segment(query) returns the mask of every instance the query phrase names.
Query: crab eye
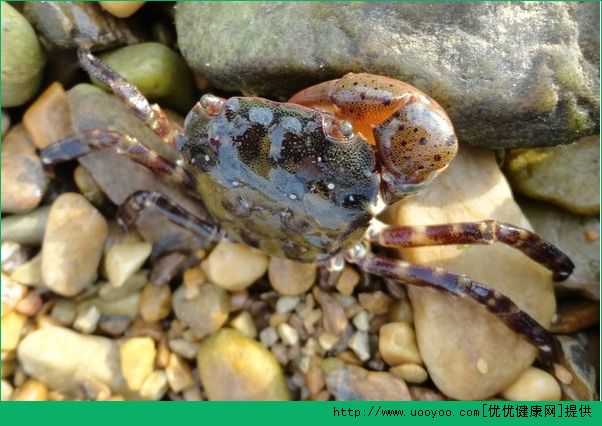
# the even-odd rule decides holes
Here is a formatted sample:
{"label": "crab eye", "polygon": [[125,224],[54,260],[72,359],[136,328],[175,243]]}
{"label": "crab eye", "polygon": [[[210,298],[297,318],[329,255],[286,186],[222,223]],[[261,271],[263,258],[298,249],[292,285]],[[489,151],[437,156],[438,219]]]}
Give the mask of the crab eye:
{"label": "crab eye", "polygon": [[201,97],[199,104],[204,109],[206,113],[212,116],[218,115],[221,111],[225,103],[225,100],[214,95],[210,94],[206,94]]}
{"label": "crab eye", "polygon": [[352,123],[346,120],[340,120],[336,118],[330,114],[324,112],[322,121],[322,125],[324,133],[327,137],[335,141],[343,143],[351,141],[353,134],[353,127]]}

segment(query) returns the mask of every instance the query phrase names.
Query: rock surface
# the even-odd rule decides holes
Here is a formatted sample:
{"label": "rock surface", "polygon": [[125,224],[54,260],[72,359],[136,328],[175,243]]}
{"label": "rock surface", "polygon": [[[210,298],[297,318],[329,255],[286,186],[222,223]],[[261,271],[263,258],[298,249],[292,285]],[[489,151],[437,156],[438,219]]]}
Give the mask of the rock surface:
{"label": "rock surface", "polygon": [[1,79],[2,89],[2,107],[13,107],[22,105],[30,99],[37,91],[40,85],[45,61],[45,55],[34,31],[30,24],[14,7],[3,1],[1,5],[2,23],[1,29],[2,33],[2,75]]}
{"label": "rock surface", "polygon": [[[414,321],[419,349],[430,376],[439,389],[449,397],[457,399],[484,399],[494,395],[509,385],[526,368],[533,362],[537,350],[473,300],[458,298],[435,289],[407,286],[414,313]],[[529,228],[529,224],[514,201],[509,186],[496,163],[493,154],[484,150],[463,146],[456,158],[447,170],[424,191],[399,204],[396,222],[407,225],[419,225],[493,219]],[[400,250],[404,259],[413,263],[440,267],[453,272],[466,274],[473,279],[499,291],[509,297],[544,326],[549,326],[555,310],[555,300],[550,273],[518,251],[498,243],[490,246],[442,246]]]}
{"label": "rock surface", "polygon": [[81,195],[73,193],[67,193],[60,196],[51,207],[42,247],[42,276],[44,284],[53,291],[63,296],[72,296],[78,293],[93,282],[97,274],[97,270],[102,256],[104,243],[108,233],[107,223],[102,215]]}
{"label": "rock surface", "polygon": [[594,52],[599,52],[599,25],[588,16],[599,16],[599,4],[527,3],[431,4],[409,3],[285,3],[211,4],[181,3],[176,7],[176,24],[179,46],[193,70],[221,89],[284,99],[301,89],[317,82],[339,77],[348,72],[367,72],[394,77],[412,84],[433,97],[448,111],[460,140],[467,143],[491,147],[539,146],[565,143],[596,132],[599,118],[599,70]]}
{"label": "rock surface", "polygon": [[210,400],[288,400],[290,397],[282,371],[272,353],[255,341],[231,329],[221,329],[203,341],[197,357],[199,373],[202,384]]}

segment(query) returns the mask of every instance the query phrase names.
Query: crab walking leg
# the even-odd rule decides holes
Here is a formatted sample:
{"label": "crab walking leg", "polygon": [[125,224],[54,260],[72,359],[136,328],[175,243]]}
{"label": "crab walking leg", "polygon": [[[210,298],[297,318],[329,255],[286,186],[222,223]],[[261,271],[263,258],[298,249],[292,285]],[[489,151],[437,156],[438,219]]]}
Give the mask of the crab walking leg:
{"label": "crab walking leg", "polygon": [[166,143],[177,150],[176,137],[183,132],[182,128],[178,125],[170,120],[157,104],[151,105],[138,88],[127,81],[119,74],[93,55],[89,50],[83,49],[79,49],[78,54],[80,64],[86,71],[89,75],[98,80],[110,88],[132,112]]}
{"label": "crab walking leg", "polygon": [[119,132],[106,130],[88,130],[62,140],[41,150],[40,154],[43,164],[52,165],[78,158],[92,151],[114,147],[117,153],[124,156],[154,172],[173,185],[182,188],[192,195],[196,194],[196,182],[186,170],[149,149],[134,138]]}
{"label": "crab walking leg", "polygon": [[566,279],[574,269],[574,265],[570,258],[552,244],[530,231],[510,224],[500,223],[493,220],[421,226],[390,226],[375,220],[369,229],[367,235],[370,241],[382,246],[393,247],[415,247],[460,244],[491,244],[497,241],[519,250],[527,256],[553,272],[553,279],[558,282]]}
{"label": "crab walking leg", "polygon": [[135,224],[142,212],[148,209],[154,210],[167,217],[168,220],[175,224],[196,234],[201,238],[212,241],[219,241],[223,236],[221,229],[206,219],[200,218],[184,208],[175,203],[159,192],[137,191],[132,194],[120,205],[118,213],[118,220],[119,224],[127,229]]}
{"label": "crab walking leg", "polygon": [[405,284],[430,287],[449,292],[460,297],[469,297],[485,307],[505,323],[508,327],[521,335],[540,350],[540,359],[547,368],[552,369],[555,363],[559,363],[559,346],[555,337],[528,314],[520,309],[512,300],[498,292],[461,274],[456,274],[437,268],[412,264],[399,260],[377,256],[367,251],[363,245],[359,245],[348,251],[346,258],[349,262],[357,264],[364,271]]}

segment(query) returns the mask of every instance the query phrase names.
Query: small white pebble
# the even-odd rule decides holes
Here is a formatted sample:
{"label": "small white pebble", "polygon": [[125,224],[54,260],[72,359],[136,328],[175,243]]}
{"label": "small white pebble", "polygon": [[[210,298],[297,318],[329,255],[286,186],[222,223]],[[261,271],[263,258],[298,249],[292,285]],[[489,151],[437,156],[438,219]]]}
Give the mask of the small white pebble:
{"label": "small white pebble", "polygon": [[264,329],[259,333],[259,339],[262,345],[269,348],[270,347],[275,343],[278,341],[278,334],[276,330],[272,327],[268,327]]}
{"label": "small white pebble", "polygon": [[286,323],[281,323],[278,327],[278,333],[283,343],[289,346],[296,346],[299,340],[299,336],[298,333],[293,327]]}
{"label": "small white pebble", "polygon": [[299,302],[300,298],[296,296],[281,296],[276,303],[276,313],[284,314],[293,311]]}
{"label": "small white pebble", "polygon": [[368,334],[363,331],[358,331],[353,334],[349,340],[348,345],[355,353],[361,361],[366,361],[370,358],[370,354],[368,340]]}
{"label": "small white pebble", "polygon": [[174,352],[188,359],[194,359],[198,352],[200,347],[199,343],[194,342],[190,342],[183,339],[173,339],[168,342],[169,348]]}
{"label": "small white pebble", "polygon": [[333,334],[327,333],[322,333],[318,338],[318,342],[320,345],[324,350],[324,351],[328,351],[333,348],[336,343],[338,342],[339,338],[340,337]]}
{"label": "small white pebble", "polygon": [[230,326],[235,329],[239,331],[249,338],[254,339],[257,335],[257,331],[254,324],[253,320],[248,311],[243,311],[230,321]]}
{"label": "small white pebble", "polygon": [[554,377],[543,370],[533,367],[529,367],[507,388],[501,394],[502,397],[508,400],[533,401],[538,400],[547,401],[560,400],[561,396],[561,391],[560,386]]}
{"label": "small white pebble", "polygon": [[1,381],[0,394],[0,400],[5,401],[9,400],[10,399],[12,395],[14,390],[12,385],[6,380],[2,379]]}
{"label": "small white pebble", "polygon": [[353,319],[353,323],[358,330],[363,331],[368,331],[369,325],[370,327],[371,315],[366,311],[362,310],[358,314],[357,313]]}
{"label": "small white pebble", "polygon": [[83,333],[89,334],[93,332],[96,328],[99,320],[101,316],[101,312],[99,308],[94,305],[90,305],[81,311],[77,316],[73,324],[73,328]]}
{"label": "small white pebble", "polygon": [[164,395],[167,391],[169,387],[167,376],[164,370],[157,370],[152,373],[145,379],[140,392],[141,397],[145,399],[152,400],[160,400]]}

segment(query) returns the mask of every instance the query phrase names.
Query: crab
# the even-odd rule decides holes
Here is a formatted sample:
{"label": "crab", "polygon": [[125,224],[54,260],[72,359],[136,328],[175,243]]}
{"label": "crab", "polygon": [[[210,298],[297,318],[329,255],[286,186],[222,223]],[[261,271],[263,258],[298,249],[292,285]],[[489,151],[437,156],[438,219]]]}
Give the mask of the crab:
{"label": "crab", "polygon": [[542,364],[550,369],[558,366],[560,355],[556,338],[507,297],[465,276],[376,254],[370,248],[371,244],[387,247],[411,247],[456,244],[487,244],[498,242],[511,246],[552,271],[555,281],[566,279],[574,268],[572,261],[556,247],[528,230],[493,220],[424,226],[390,226],[378,220],[377,216],[386,206],[420,191],[448,166],[457,152],[457,138],[449,118],[437,102],[417,89],[396,79],[368,74],[351,74],[307,88],[283,103],[256,97],[233,97],[226,100],[206,93],[187,115],[183,128],[169,120],[158,105],[151,105],[139,90],[84,48],[78,54],[81,66],[93,77],[107,86],[149,127],[180,155],[177,162],[169,161],[128,135],[104,129],[90,130],[72,136],[41,150],[42,162],[49,165],[77,158],[93,150],[110,148],[152,171],[204,204],[209,213],[209,217],[198,217],[157,192],[139,191],[131,194],[119,208],[118,221],[125,227],[134,226],[144,209],[152,209],[163,214],[172,222],[209,241],[218,241],[223,238],[255,247],[272,256],[321,265],[333,281],[347,261],[368,273],[404,284],[430,287],[474,299],[538,349]]}

